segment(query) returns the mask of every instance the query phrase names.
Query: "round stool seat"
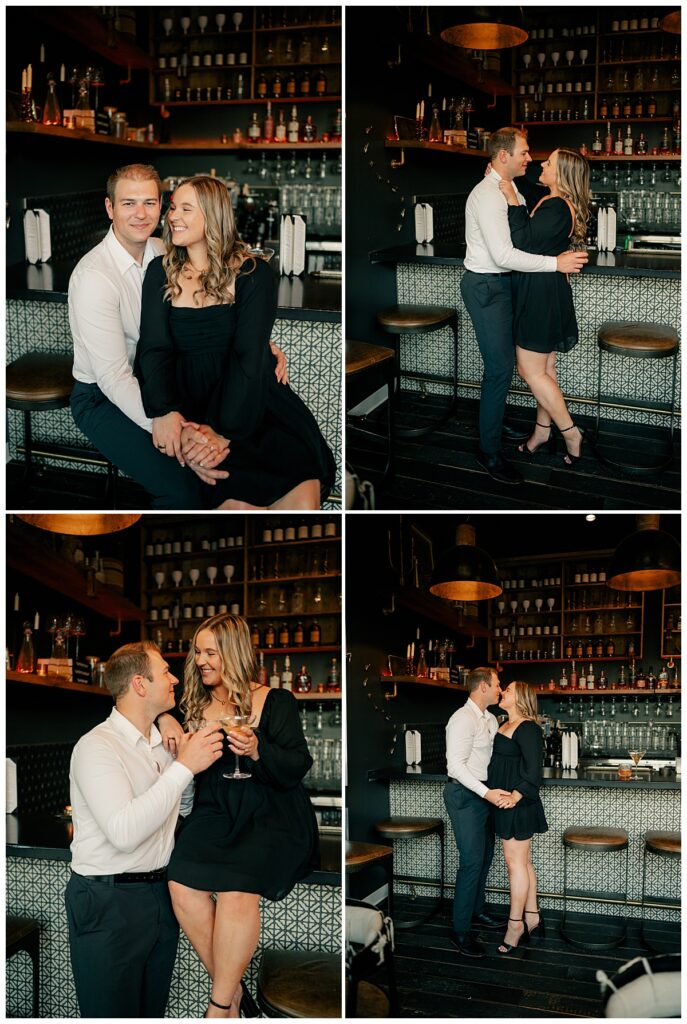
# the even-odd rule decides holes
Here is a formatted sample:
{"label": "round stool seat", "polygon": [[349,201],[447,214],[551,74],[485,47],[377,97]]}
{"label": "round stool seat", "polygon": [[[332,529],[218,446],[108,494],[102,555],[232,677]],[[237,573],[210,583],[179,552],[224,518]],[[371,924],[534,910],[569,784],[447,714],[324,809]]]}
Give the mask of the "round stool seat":
{"label": "round stool seat", "polygon": [[34,919],[20,917],[6,916],[6,946],[8,951],[16,943],[25,938],[35,931],[40,930],[40,925],[38,921]]}
{"label": "round stool seat", "polygon": [[380,862],[393,855],[393,849],[387,846],[357,842],[347,842],[345,863],[347,872],[354,873],[376,863]]}
{"label": "round stool seat", "polygon": [[395,358],[394,350],[384,346],[358,341],[346,340],[346,376],[348,377]]}
{"label": "round stool seat", "polygon": [[257,984],[258,1001],[271,1016],[298,1018],[320,1017],[329,1018],[340,1018],[342,1013],[341,998],[341,957],[335,954],[303,951],[265,950],[262,955]]}
{"label": "round stool seat", "polygon": [[598,331],[598,347],[604,351],[620,355],[639,358],[664,358],[674,356],[679,344],[677,331],[668,325],[645,322],[608,322],[601,325]]}
{"label": "round stool seat", "polygon": [[439,818],[395,816],[375,823],[375,829],[382,838],[391,839],[409,838],[443,832],[443,820]]}
{"label": "round stool seat", "polygon": [[68,405],[74,382],[72,374],[73,355],[32,352],[21,356],[6,367],[6,401],[9,408],[35,410],[41,407],[50,408],[58,408]]}
{"label": "round stool seat", "polygon": [[645,846],[648,851],[665,856],[679,857],[681,854],[681,833],[672,831],[648,831],[645,836]]}
{"label": "round stool seat", "polygon": [[580,849],[585,848],[596,851],[613,850],[619,850],[628,846],[629,836],[626,830],[620,828],[604,827],[570,827],[563,832],[563,842],[567,847]]}
{"label": "round stool seat", "polygon": [[378,986],[366,981],[362,981],[358,984],[356,1007],[356,1018],[385,1018],[390,1016],[390,1007],[389,1000],[385,994]]}
{"label": "round stool seat", "polygon": [[400,304],[377,313],[377,321],[380,326],[394,333],[411,332],[421,331],[426,328],[437,328],[442,325],[447,324],[456,317],[456,310],[448,307],[408,304]]}

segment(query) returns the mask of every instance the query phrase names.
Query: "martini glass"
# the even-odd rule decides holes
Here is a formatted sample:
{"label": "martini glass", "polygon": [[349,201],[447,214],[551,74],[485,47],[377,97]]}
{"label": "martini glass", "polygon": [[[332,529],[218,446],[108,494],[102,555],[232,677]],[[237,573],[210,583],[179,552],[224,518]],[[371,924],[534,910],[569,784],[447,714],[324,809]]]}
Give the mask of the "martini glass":
{"label": "martini glass", "polygon": [[[647,751],[634,749],[628,751],[631,758],[636,769],[646,752]],[[631,776],[634,781],[638,780],[641,778],[635,773]]]}
{"label": "martini glass", "polygon": [[[250,718],[244,715],[229,715],[223,717],[219,720],[226,734],[230,737],[232,733],[251,732],[249,724]],[[251,772],[241,771],[240,762],[240,756],[235,753],[235,770],[231,773],[223,772],[223,778],[231,780],[241,780],[251,778]]]}

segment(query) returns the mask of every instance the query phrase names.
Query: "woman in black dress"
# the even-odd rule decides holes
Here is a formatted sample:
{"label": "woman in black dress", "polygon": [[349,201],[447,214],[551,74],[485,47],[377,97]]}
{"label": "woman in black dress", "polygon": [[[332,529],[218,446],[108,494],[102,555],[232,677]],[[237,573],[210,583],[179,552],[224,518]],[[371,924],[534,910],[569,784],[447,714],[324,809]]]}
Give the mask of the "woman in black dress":
{"label": "woman in black dress", "polygon": [[[564,438],[566,449],[564,460],[569,466],[580,458],[583,442],[583,431],[573,422],[558,384],[555,366],[555,352],[568,352],[578,342],[578,330],[570,285],[566,276],[558,273],[513,273],[512,278],[515,340],[518,372],[528,385],[537,401],[536,429],[520,450],[530,455],[553,444],[552,423],[556,425]],[[585,158],[573,150],[558,149],[543,163],[540,183],[548,187],[551,193],[538,202],[530,217],[526,207],[520,205],[512,181],[501,180],[499,187],[507,200],[512,243],[520,250],[545,255],[557,255],[569,248],[584,248],[589,214],[589,165]]]}
{"label": "woman in black dress", "polygon": [[[268,344],[276,312],[275,278],[266,261],[250,256],[247,246],[237,237],[229,192],[219,179],[201,175],[186,180],[174,193],[163,231],[168,253],[150,263],[143,285],[141,326],[135,366],[147,415],[166,418],[167,431],[154,441],[171,456],[181,447],[185,459],[206,469],[220,468],[230,475],[205,488],[207,502],[218,509],[268,508],[316,509],[329,492],[335,477],[334,459],[310,411],[289,386],[279,386],[274,373],[275,361]],[[207,444],[187,439],[183,424],[201,425]]]}
{"label": "woman in black dress", "polygon": [[[242,618],[223,613],[204,622],[196,632],[185,667],[184,691],[180,706],[191,729],[203,722],[226,720],[228,715],[247,715],[252,728],[228,735],[228,750],[211,768],[196,776],[195,808],[181,827],[167,872],[175,914],[213,981],[208,1017],[239,1017],[241,978],[255,951],[260,933],[260,897],[279,901],[318,865],[318,833],[314,810],[301,780],[312,765],[293,694],[259,685],[248,625]],[[241,755],[241,770],[250,772],[250,778],[226,778],[235,768],[235,754]]]}
{"label": "woman in black dress", "polygon": [[537,881],[531,858],[531,841],[534,834],[546,832],[548,828],[539,794],[542,774],[543,735],[537,721],[537,696],[526,682],[510,682],[502,694],[499,707],[508,713],[508,720],[495,735],[493,752],[488,771],[487,787],[511,791],[511,801],[504,807],[492,807],[495,834],[501,838],[510,883],[510,906],[508,926],[503,942],[498,948],[499,954],[506,955],[531,938],[544,936],[544,921],[540,914],[537,899]]}

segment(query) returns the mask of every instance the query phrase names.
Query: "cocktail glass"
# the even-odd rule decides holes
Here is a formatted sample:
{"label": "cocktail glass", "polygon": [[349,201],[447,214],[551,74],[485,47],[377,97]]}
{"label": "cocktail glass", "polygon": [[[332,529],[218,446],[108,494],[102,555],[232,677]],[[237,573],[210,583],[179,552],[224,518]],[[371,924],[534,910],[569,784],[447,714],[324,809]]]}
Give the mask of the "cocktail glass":
{"label": "cocktail glass", "polygon": [[154,576],[158,589],[162,588],[165,581],[165,571],[156,571]]}
{"label": "cocktail glass", "polygon": [[181,570],[174,570],[171,575],[176,588],[177,586],[178,588],[180,584],[183,577],[183,574]]}
{"label": "cocktail glass", "polygon": [[191,20],[189,16],[185,16],[180,19],[180,24],[182,28],[185,36],[187,34],[191,24]]}
{"label": "cocktail glass", "polygon": [[588,56],[589,56],[589,51],[586,49],[581,49],[580,52],[580,57],[582,65],[584,65]]}
{"label": "cocktail glass", "polygon": [[[636,769],[646,752],[645,750],[630,749],[628,752],[631,758]],[[634,781],[638,780],[641,778],[635,773],[631,776]]]}
{"label": "cocktail glass", "polygon": [[226,22],[226,15],[221,12],[215,15],[215,22],[217,26],[219,32],[221,33]]}
{"label": "cocktail glass", "polygon": [[575,50],[565,50],[565,56],[568,62],[568,66],[571,66],[575,55]]}
{"label": "cocktail glass", "polygon": [[235,572],[235,566],[232,564],[227,564],[223,566],[223,572],[228,584],[230,583]]}
{"label": "cocktail glass", "polygon": [[[245,733],[250,732],[249,717],[244,715],[230,715],[221,717],[220,722],[228,737],[233,733]],[[235,753],[235,770],[231,773],[223,772],[223,778],[233,780],[239,780],[246,779],[251,777],[251,773],[246,771],[241,771],[240,760],[240,756]]]}
{"label": "cocktail glass", "polygon": [[531,602],[529,599],[523,599],[523,603],[522,601],[524,612],[526,613],[528,612]]}
{"label": "cocktail glass", "polygon": [[560,52],[556,51],[555,51],[551,53],[552,62],[555,69],[560,59]]}
{"label": "cocktail glass", "polygon": [[218,572],[218,566],[208,566],[206,569],[206,574],[211,585],[213,585],[217,576]]}
{"label": "cocktail glass", "polygon": [[238,31],[241,24],[243,20],[243,14],[240,12],[235,12],[232,16],[232,21],[235,27],[235,30]]}
{"label": "cocktail glass", "polygon": [[526,69],[529,69],[530,64],[532,59],[531,55],[532,54],[527,53],[523,54],[523,62],[525,66]]}
{"label": "cocktail glass", "polygon": [[545,52],[540,52],[537,54],[537,58],[540,68],[543,68],[545,62],[546,56]]}
{"label": "cocktail glass", "polygon": [[535,606],[538,613],[540,612],[543,604],[543,599],[539,598],[535,599]]}
{"label": "cocktail glass", "polygon": [[198,24],[201,34],[204,33],[208,23],[208,18],[205,14],[198,17]]}
{"label": "cocktail glass", "polygon": [[498,610],[500,615],[503,615],[506,606],[504,601],[502,600],[497,603]]}
{"label": "cocktail glass", "polygon": [[555,599],[552,597],[548,597],[547,600],[547,606],[550,612],[551,610],[552,612],[555,603]]}
{"label": "cocktail glass", "polygon": [[198,568],[193,568],[189,570],[189,577],[193,586],[195,586],[199,580],[200,572]]}
{"label": "cocktail glass", "polygon": [[173,26],[173,19],[169,17],[165,17],[162,22],[165,32],[166,36],[170,36]]}

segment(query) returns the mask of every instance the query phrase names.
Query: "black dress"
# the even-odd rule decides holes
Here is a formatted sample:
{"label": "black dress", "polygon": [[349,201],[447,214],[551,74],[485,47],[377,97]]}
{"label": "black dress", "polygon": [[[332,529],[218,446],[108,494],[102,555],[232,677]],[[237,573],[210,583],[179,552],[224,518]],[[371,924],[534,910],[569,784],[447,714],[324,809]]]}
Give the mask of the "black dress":
{"label": "black dress", "polygon": [[542,760],[543,736],[540,727],[532,720],[524,720],[510,738],[498,732],[495,736],[492,757],[488,768],[487,787],[510,791],[515,789],[522,794],[522,798],[512,809],[503,809],[492,806],[495,834],[504,839],[514,838],[520,840],[529,839],[536,833],[546,832],[548,827],[539,793],[542,775]]}
{"label": "black dress", "polygon": [[300,722],[295,698],[289,692],[275,689],[267,695],[257,733],[259,741],[259,761],[243,760],[253,775],[250,779],[230,780],[222,777],[223,772],[235,770],[235,756],[226,745],[221,759],[195,777],[196,789],[193,810],[181,827],[168,868],[168,878],[192,888],[209,891],[235,891],[259,894],[271,900],[282,900],[298,881],[319,866],[319,852],[317,823],[310,799],[301,781],[312,764]]}
{"label": "black dress", "polygon": [[[543,353],[555,351],[566,352],[573,348],[579,337],[572,297],[572,291],[566,275],[556,272],[525,273],[512,272],[512,285],[515,344],[525,349]],[[572,223],[570,207],[561,197],[553,197],[543,201],[531,218],[525,206],[507,206],[512,243],[517,249],[534,254],[557,256],[569,249]]]}
{"label": "black dress", "polygon": [[209,507],[216,507],[229,497],[258,505],[270,505],[306,479],[320,480],[322,499],[328,495],[335,478],[335,461],[309,409],[289,386],[278,383],[275,374],[276,360],[268,346],[276,311],[274,276],[262,259],[248,259],[236,279],[234,303],[197,308],[174,307],[162,298],[166,277],[160,257],[150,263],[143,283],[141,327],[135,367],[147,416],[156,417],[177,410],[190,420],[208,424],[230,441],[229,456],[216,468],[229,470],[230,476],[213,486],[203,485],[204,496]]}

